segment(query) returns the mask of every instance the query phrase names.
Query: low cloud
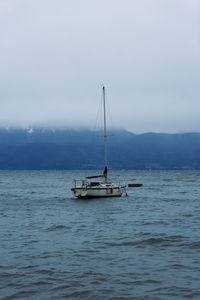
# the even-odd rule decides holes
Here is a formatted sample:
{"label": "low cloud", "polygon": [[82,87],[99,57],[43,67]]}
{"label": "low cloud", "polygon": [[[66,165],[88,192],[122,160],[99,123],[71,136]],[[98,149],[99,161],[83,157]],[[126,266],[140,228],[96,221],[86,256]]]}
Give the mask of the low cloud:
{"label": "low cloud", "polygon": [[132,1],[127,0],[95,1],[90,0],[84,1],[44,0],[27,1],[1,0],[0,5],[0,37],[1,41],[0,56],[0,123],[22,124],[26,123],[43,124],[64,124],[68,126],[93,126],[101,97],[101,88],[103,83],[106,87],[107,100],[111,118],[111,126],[123,127],[132,131],[143,132],[147,131],[166,132],[189,131],[199,131],[200,127],[198,112],[200,108],[199,100],[200,92],[199,84],[200,70],[200,42],[199,21],[200,17],[199,0],[177,0],[171,1],[167,0],[161,1],[152,0]]}

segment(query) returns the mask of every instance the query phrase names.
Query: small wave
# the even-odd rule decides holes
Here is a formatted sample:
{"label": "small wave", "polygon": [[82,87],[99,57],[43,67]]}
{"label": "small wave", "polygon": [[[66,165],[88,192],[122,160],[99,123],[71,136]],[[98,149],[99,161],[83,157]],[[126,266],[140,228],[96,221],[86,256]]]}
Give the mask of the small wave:
{"label": "small wave", "polygon": [[92,292],[91,290],[81,290],[83,291],[79,290],[81,291],[76,291],[69,294],[64,295],[59,298],[63,298],[66,299],[64,298],[69,297],[71,299],[76,299],[74,298],[81,299],[83,297],[87,297],[91,296]]}
{"label": "small wave", "polygon": [[43,252],[40,254],[40,258],[43,259],[47,259],[55,256],[53,255],[48,252]]}
{"label": "small wave", "polygon": [[179,194],[187,194],[189,192],[185,191],[180,191]]}
{"label": "small wave", "polygon": [[142,286],[148,284],[162,284],[162,281],[160,280],[154,280],[148,279],[150,280],[137,280],[130,283],[136,285],[140,286],[141,285]]}
{"label": "small wave", "polygon": [[168,225],[169,223],[165,221],[151,221],[153,222],[147,221],[149,222],[144,222],[143,225]]}
{"label": "small wave", "polygon": [[2,272],[0,275],[0,279],[5,278],[11,278],[9,279],[15,278],[19,278],[27,276],[26,275],[22,273],[17,272],[19,273],[12,273]]}
{"label": "small wave", "polygon": [[31,297],[38,292],[38,291],[32,289],[32,290],[25,291],[27,290],[22,291],[12,294],[11,295],[6,297],[5,299],[23,299],[21,298],[29,299],[27,298]]}
{"label": "small wave", "polygon": [[38,270],[33,273],[39,274],[50,275],[54,275],[55,274],[55,270],[53,269],[40,269],[42,270]]}
{"label": "small wave", "polygon": [[155,191],[160,191],[161,190],[161,186],[157,186],[153,187],[154,186],[150,186],[149,185],[148,190]]}
{"label": "small wave", "polygon": [[65,229],[71,229],[71,227],[70,226],[62,225],[52,225],[52,226],[47,228],[46,231],[53,231]]}
{"label": "small wave", "polygon": [[188,267],[184,265],[176,263],[177,264],[170,265],[171,270],[172,268],[175,269],[188,269]]}
{"label": "small wave", "polygon": [[50,282],[42,280],[38,281],[31,283],[35,286],[39,286],[51,284]]}
{"label": "small wave", "polygon": [[174,179],[168,178],[164,178],[163,181],[170,182],[170,181],[174,181]]}
{"label": "small wave", "polygon": [[56,291],[63,290],[64,288],[64,290],[72,287],[70,286],[72,285],[68,285],[64,284],[66,285],[61,285],[51,288],[51,291]]}
{"label": "small wave", "polygon": [[28,266],[23,266],[19,267],[20,270],[33,269],[35,268],[35,265],[26,265]]}
{"label": "small wave", "polygon": [[173,269],[171,268],[175,269],[179,269],[184,271],[185,270],[190,271],[188,270],[194,271],[200,268],[197,267],[199,266],[193,266],[185,265],[177,263],[175,264],[170,265],[170,269]]}
{"label": "small wave", "polygon": [[192,298],[190,299],[195,298],[196,300],[198,295],[199,297],[200,293],[199,290],[195,290],[188,288],[184,288],[176,286],[171,286],[167,287],[161,287],[149,290],[147,291],[151,293],[154,292],[159,293],[158,295],[166,296],[168,297],[167,299],[171,296],[172,298],[177,297],[174,299]]}
{"label": "small wave", "polygon": [[160,238],[151,238],[144,240],[139,243],[140,246],[140,244],[143,245],[153,245],[157,244],[155,245],[160,244],[158,245],[162,244],[165,244],[170,242],[171,240],[168,238],[164,238],[158,237]]}
{"label": "small wave", "polygon": [[189,298],[193,299],[191,298],[196,298],[197,300],[197,296],[199,300],[200,296],[200,292],[199,291],[193,292],[195,291],[191,291],[191,293],[190,293],[186,296],[184,297],[187,298],[185,297]]}
{"label": "small wave", "polygon": [[182,215],[185,217],[193,217],[193,214],[187,213]]}
{"label": "small wave", "polygon": [[185,199],[175,198],[163,198],[162,201],[169,202],[174,202],[175,203],[177,202],[180,203],[178,202],[182,203],[186,201]]}
{"label": "small wave", "polygon": [[138,247],[146,245],[162,245],[162,244],[166,246],[166,245],[169,246],[174,244],[174,243],[182,241],[182,239],[185,237],[178,235],[174,235],[176,236],[157,237],[153,237],[146,239],[137,240],[118,243],[114,242],[108,243],[104,243],[108,246],[111,247],[115,247],[132,246],[136,246]]}
{"label": "small wave", "polygon": [[149,232],[142,232],[137,234],[138,237],[143,236],[149,236],[153,234]]}
{"label": "small wave", "polygon": [[38,243],[38,240],[29,240],[31,241],[24,242],[23,245],[26,246],[31,244]]}
{"label": "small wave", "polygon": [[181,246],[186,246],[187,248],[194,249],[200,248],[200,241],[195,241],[197,242],[185,243]]}

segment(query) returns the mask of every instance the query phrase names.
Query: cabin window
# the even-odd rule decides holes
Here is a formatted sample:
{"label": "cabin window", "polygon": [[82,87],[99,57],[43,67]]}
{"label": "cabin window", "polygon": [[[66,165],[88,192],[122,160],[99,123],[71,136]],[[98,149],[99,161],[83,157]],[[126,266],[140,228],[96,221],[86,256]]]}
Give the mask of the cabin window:
{"label": "cabin window", "polygon": [[98,182],[91,182],[90,185],[93,186],[99,186],[101,184]]}

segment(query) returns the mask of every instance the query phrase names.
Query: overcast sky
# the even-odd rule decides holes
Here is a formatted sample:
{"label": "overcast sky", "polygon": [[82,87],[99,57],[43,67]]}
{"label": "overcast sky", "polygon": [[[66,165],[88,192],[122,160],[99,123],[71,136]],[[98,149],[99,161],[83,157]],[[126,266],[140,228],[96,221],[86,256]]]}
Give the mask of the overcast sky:
{"label": "overcast sky", "polygon": [[194,0],[14,0],[0,0],[0,124],[40,124],[65,124],[69,126],[88,126],[92,128],[96,120],[101,94],[102,85],[106,85],[106,93],[110,116],[109,120],[110,126],[122,127],[136,133],[153,131],[158,132],[171,132],[200,131],[200,0]]}

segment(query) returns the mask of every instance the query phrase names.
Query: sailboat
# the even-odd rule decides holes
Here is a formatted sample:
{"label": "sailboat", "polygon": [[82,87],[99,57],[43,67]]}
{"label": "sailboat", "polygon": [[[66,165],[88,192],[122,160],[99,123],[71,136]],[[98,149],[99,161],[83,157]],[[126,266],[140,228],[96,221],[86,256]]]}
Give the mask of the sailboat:
{"label": "sailboat", "polygon": [[[120,182],[118,183],[113,183],[108,180],[107,154],[107,138],[106,117],[106,113],[105,92],[105,87],[103,87],[103,101],[104,123],[104,145],[105,163],[105,167],[102,175],[92,176],[85,177],[87,178],[83,180],[74,180],[74,186],[71,190],[74,195],[75,196],[79,198],[86,198],[107,197],[121,197],[124,192],[126,192],[126,185],[121,184]],[[103,180],[98,180],[93,181],[93,180],[98,178],[100,178]]]}

